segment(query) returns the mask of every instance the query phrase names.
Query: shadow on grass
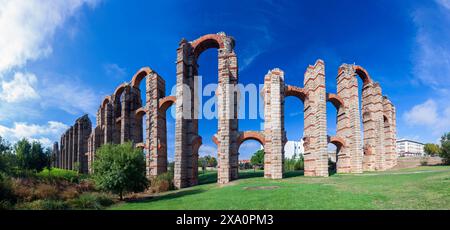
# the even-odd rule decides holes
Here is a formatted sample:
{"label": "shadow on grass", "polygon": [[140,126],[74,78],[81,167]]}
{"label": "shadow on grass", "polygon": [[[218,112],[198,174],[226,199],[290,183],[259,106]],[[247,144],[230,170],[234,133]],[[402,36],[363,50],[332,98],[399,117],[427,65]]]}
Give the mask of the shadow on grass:
{"label": "shadow on grass", "polygon": [[190,189],[192,190],[187,190],[176,192],[170,193],[165,195],[157,196],[153,196],[139,199],[128,201],[126,202],[129,203],[150,203],[150,202],[166,200],[173,199],[180,197],[185,197],[185,196],[198,194],[203,192],[206,190],[200,189]]}
{"label": "shadow on grass", "polygon": [[[210,172],[200,173],[199,172],[199,176],[198,181],[199,185],[206,184],[216,183],[217,181],[217,171],[208,171]],[[238,180],[241,179],[245,179],[259,177],[263,177],[264,175],[264,171],[260,170],[255,171],[251,170],[247,170],[245,171],[239,171],[239,176]]]}
{"label": "shadow on grass", "polygon": [[302,176],[304,175],[304,171],[303,170],[299,170],[297,171],[290,171],[286,172],[283,174],[283,178],[289,178],[293,177]]}

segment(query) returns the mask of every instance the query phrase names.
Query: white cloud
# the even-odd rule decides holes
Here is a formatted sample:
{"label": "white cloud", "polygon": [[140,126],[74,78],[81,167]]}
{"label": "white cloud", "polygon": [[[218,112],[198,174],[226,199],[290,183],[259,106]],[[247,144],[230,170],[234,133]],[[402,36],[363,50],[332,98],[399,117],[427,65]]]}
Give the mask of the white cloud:
{"label": "white cloud", "polygon": [[431,132],[425,132],[427,136],[437,137],[441,135],[445,132],[450,131],[450,104],[445,101],[440,101],[438,102],[432,99],[429,99],[423,103],[416,105],[409,110],[404,113],[403,116],[405,123],[410,126],[415,126],[426,130]]}
{"label": "white cloud", "polygon": [[35,140],[39,141],[46,146],[49,147],[51,146],[52,142],[51,140],[58,140],[60,134],[70,127],[60,122],[54,121],[50,121],[44,125],[30,124],[23,122],[15,122],[11,128],[6,126],[0,125],[0,135],[4,138],[13,143],[23,138],[26,138],[31,140]]}
{"label": "white cloud", "polygon": [[126,72],[125,68],[123,68],[118,65],[113,63],[108,63],[110,64],[104,64],[103,66],[105,73],[109,76],[120,79],[125,76],[126,76],[127,72]]}
{"label": "white cloud", "polygon": [[0,99],[10,103],[13,102],[20,102],[32,99],[38,99],[39,97],[38,93],[36,92],[34,88],[36,84],[37,80],[36,76],[34,74],[28,73],[16,72],[12,80],[8,82],[3,80],[1,83],[1,88],[2,90],[0,94]]}
{"label": "white cloud", "polygon": [[423,84],[439,91],[448,90],[450,87],[450,43],[448,42],[450,39],[450,0],[436,0],[437,4],[445,8],[445,10],[441,11],[431,8],[420,8],[413,12],[413,20],[417,28],[417,33],[415,41],[415,45],[413,54],[414,74],[415,78],[419,80]]}
{"label": "white cloud", "polygon": [[450,0],[437,0],[436,2],[443,7],[449,10],[450,10]]}
{"label": "white cloud", "polygon": [[22,67],[29,61],[44,57],[52,52],[52,48],[50,42],[55,30],[63,24],[67,18],[73,15],[79,8],[85,4],[94,7],[98,2],[98,0],[68,0],[64,1],[52,0],[0,0],[0,73],[10,70],[16,67]]}
{"label": "white cloud", "polygon": [[97,109],[101,102],[101,95],[88,86],[87,86],[75,78],[72,78],[68,76],[60,76],[60,78],[57,82],[51,81],[46,81],[42,87],[40,91],[41,96],[46,99],[41,101],[41,106],[44,108],[51,107],[55,107],[67,112],[73,115],[78,115],[82,113],[87,113],[94,115]]}
{"label": "white cloud", "polygon": [[425,102],[421,104],[415,105],[411,110],[406,112],[404,115],[405,120],[408,124],[419,125],[432,125],[438,123],[437,105],[435,101],[431,99],[430,99]]}

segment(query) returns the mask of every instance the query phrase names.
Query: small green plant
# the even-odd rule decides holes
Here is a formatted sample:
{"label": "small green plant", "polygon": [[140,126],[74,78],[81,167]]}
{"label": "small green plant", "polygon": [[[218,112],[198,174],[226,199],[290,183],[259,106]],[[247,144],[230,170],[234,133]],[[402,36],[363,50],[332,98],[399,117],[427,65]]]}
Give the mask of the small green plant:
{"label": "small green plant", "polygon": [[58,200],[34,200],[36,201],[22,203],[16,206],[16,209],[25,210],[64,210],[69,209],[69,207],[64,201]]}
{"label": "small green plant", "polygon": [[428,161],[426,157],[425,157],[421,159],[420,164],[422,166],[427,166],[428,165]]}
{"label": "small green plant", "polygon": [[78,198],[74,199],[69,202],[70,206],[74,209],[92,209],[97,210],[102,209],[107,206],[109,206],[115,202],[108,196],[104,194],[94,193],[86,193],[81,195]]}
{"label": "small green plant", "polygon": [[155,177],[150,180],[150,190],[155,193],[159,193],[168,191],[174,189],[173,178],[173,174],[169,172],[166,172]]}

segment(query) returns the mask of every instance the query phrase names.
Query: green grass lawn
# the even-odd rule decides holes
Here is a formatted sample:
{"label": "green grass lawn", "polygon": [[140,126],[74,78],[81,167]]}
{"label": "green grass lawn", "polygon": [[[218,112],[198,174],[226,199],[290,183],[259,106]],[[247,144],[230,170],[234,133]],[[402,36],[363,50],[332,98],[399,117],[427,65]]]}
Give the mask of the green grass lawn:
{"label": "green grass lawn", "polygon": [[240,173],[240,179],[226,185],[219,185],[215,183],[217,176],[215,172],[208,172],[199,176],[199,181],[201,185],[170,192],[138,201],[122,203],[115,205],[111,209],[129,210],[164,209],[192,210],[199,209],[254,209],[258,210],[285,209],[450,209],[450,166],[425,166],[416,168],[384,172],[374,172],[355,175],[335,174],[328,178],[304,177],[301,172],[291,172],[286,174],[283,180],[270,180],[262,178],[264,172],[251,170]]}

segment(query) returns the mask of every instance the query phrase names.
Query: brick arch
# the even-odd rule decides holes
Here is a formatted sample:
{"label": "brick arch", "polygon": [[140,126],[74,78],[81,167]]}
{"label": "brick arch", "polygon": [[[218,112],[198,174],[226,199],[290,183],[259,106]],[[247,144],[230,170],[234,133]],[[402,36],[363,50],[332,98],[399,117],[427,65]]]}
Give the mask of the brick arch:
{"label": "brick arch", "polygon": [[343,109],[344,105],[344,102],[342,98],[336,94],[328,93],[327,94],[327,101],[331,102],[335,107],[338,110],[341,106]]}
{"label": "brick arch", "polygon": [[193,41],[191,44],[193,48],[193,53],[196,58],[198,58],[202,52],[208,49],[213,48],[221,49],[225,46],[222,39],[222,35],[216,34],[207,34]]}
{"label": "brick arch", "polygon": [[140,108],[135,111],[136,118],[138,119],[142,118],[146,113],[147,115],[147,110],[143,107]]}
{"label": "brick arch", "polygon": [[107,105],[105,104],[111,103],[111,96],[106,96],[103,100],[101,106],[101,108],[103,108]]}
{"label": "brick arch", "polygon": [[139,88],[140,83],[145,77],[154,72],[151,68],[147,67],[143,67],[135,73],[135,74],[132,78],[131,82],[131,86],[135,88]]}
{"label": "brick arch", "polygon": [[346,143],[344,139],[340,137],[334,136],[330,136],[332,137],[328,137],[328,142],[334,144],[336,147],[341,148],[346,146]]}
{"label": "brick arch", "polygon": [[307,92],[302,88],[297,87],[289,85],[285,86],[285,97],[292,96],[293,96],[299,99],[304,103],[307,98]]}
{"label": "brick arch", "polygon": [[253,140],[257,141],[262,145],[264,146],[266,141],[265,142],[265,137],[263,133],[256,131],[244,131],[246,132],[241,132],[241,133],[238,139],[238,149],[240,145],[247,140]]}
{"label": "brick arch", "polygon": [[195,152],[197,152],[197,154],[200,147],[202,144],[202,137],[197,135],[198,136],[196,136],[191,140],[191,144],[194,151]]}
{"label": "brick arch", "polygon": [[372,82],[372,80],[367,70],[366,70],[362,67],[358,65],[354,65],[353,68],[356,74],[360,77],[363,82],[364,86],[365,85]]}
{"label": "brick arch", "polygon": [[123,83],[117,87],[114,92],[113,97],[114,102],[118,102],[120,97],[124,91],[129,85],[128,83]]}
{"label": "brick arch", "polygon": [[167,109],[171,106],[176,103],[176,97],[174,96],[167,96],[165,97],[160,99],[159,102],[159,106],[158,106],[160,111],[163,112],[167,111]]}

